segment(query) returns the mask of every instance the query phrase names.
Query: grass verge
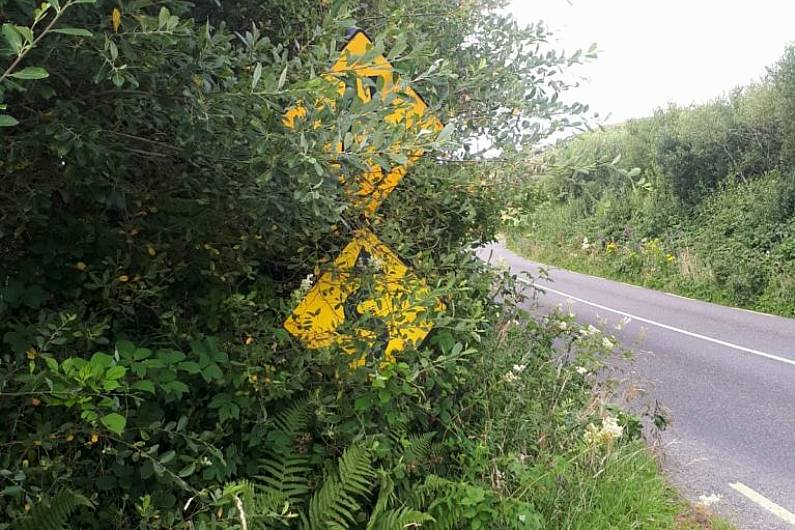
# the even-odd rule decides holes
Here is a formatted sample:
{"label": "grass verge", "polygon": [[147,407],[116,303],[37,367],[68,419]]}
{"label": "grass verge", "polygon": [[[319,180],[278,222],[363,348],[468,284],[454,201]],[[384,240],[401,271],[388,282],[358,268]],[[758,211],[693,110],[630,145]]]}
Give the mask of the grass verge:
{"label": "grass verge", "polygon": [[[479,470],[481,480],[487,479],[503,499],[516,499],[534,506],[545,529],[556,530],[631,529],[664,530],[729,530],[731,526],[698,508],[689,506],[667,482],[653,453],[642,436],[643,419],[615,407],[611,402],[615,382],[600,376],[610,355],[619,355],[617,341],[592,327],[582,327],[568,315],[552,314],[528,325],[509,322],[484,344],[483,352],[490,352],[476,362],[475,370],[480,372],[482,394],[469,396],[481,408],[474,416],[472,438],[478,440],[470,454],[477,455],[464,469]],[[561,359],[552,344],[562,345],[573,354]]]}

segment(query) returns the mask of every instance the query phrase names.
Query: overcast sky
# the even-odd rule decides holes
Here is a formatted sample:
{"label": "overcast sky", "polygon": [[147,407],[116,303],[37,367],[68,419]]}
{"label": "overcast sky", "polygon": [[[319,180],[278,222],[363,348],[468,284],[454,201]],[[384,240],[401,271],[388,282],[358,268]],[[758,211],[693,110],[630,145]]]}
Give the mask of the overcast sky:
{"label": "overcast sky", "polygon": [[519,20],[526,23],[542,19],[555,33],[555,47],[570,50],[586,48],[596,41],[600,52],[598,60],[578,71],[588,79],[574,94],[574,99],[588,104],[603,116],[611,114],[608,123],[650,115],[655,108],[670,102],[685,104],[710,100],[737,86],[760,78],[765,72],[765,67],[773,64],[782,54],[787,43],[795,41],[795,0],[608,0],[513,0],[511,10]]}

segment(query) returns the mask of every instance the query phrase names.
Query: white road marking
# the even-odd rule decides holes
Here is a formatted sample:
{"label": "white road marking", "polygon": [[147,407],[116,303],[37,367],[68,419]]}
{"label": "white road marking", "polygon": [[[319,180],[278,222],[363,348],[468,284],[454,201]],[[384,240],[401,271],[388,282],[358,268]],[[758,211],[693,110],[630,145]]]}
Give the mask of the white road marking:
{"label": "white road marking", "polygon": [[767,353],[735,344],[712,337],[707,336],[651,320],[603,305],[580,298],[544,285],[535,284],[521,277],[516,279],[527,285],[531,285],[543,291],[548,291],[578,302],[600,309],[620,315],[651,325],[688,336],[762,357],[790,365],[795,366],[795,360]]}
{"label": "white road marking", "polygon": [[749,487],[739,482],[734,483],[730,483],[729,486],[736,491],[773,514],[790,525],[795,526],[795,514],[789,511],[763,496]]}

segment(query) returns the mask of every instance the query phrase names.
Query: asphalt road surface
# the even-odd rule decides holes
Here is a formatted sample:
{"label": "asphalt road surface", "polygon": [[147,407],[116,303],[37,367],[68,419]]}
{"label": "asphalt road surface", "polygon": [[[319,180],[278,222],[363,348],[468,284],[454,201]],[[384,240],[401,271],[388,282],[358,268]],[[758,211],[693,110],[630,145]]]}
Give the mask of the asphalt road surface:
{"label": "asphalt road surface", "polygon": [[[540,281],[536,285],[546,292],[540,299],[540,310],[550,310],[560,305],[573,311],[580,322],[600,325],[638,353],[628,375],[649,387],[651,395],[670,409],[674,422],[662,435],[665,474],[686,498],[695,503],[706,500],[712,510],[733,522],[742,530],[795,530],[795,320],[716,305],[559,269],[547,268],[552,282]],[[481,258],[509,266],[516,275],[527,271],[536,276],[540,265],[524,259],[497,244],[480,251]],[[613,327],[623,320],[625,324],[620,332]]]}

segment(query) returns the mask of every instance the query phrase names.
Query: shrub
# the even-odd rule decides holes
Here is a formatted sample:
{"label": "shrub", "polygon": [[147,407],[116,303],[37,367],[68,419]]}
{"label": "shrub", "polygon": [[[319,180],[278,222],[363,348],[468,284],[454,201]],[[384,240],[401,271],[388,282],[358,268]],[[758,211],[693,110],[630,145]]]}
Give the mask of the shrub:
{"label": "shrub", "polygon": [[[510,294],[510,282],[477,260],[470,248],[494,237],[506,200],[500,175],[488,176],[476,153],[462,153],[455,147],[486,136],[510,158],[584,109],[559,102],[558,92],[566,88],[557,68],[577,59],[557,52],[529,52],[548,38],[542,24],[522,28],[501,12],[502,2],[274,2],[96,2],[1,2],[5,43],[0,53],[11,65],[0,80],[3,122],[0,199],[0,410],[10,425],[1,435],[2,528],[36,524],[38,513],[70,491],[73,506],[59,508],[76,528],[238,528],[248,512],[254,524],[320,527],[332,520],[342,527],[370,519],[373,527],[401,526],[434,513],[434,483],[424,485],[424,498],[410,497],[431,470],[454,492],[465,490],[478,500],[476,514],[462,509],[463,520],[487,521],[514,514],[537,518],[528,503],[508,503],[485,482],[463,472],[470,448],[462,392],[473,385],[475,349],[502,313],[495,294]],[[364,361],[354,365],[343,347],[308,350],[281,327],[304,290],[362,227],[374,231],[429,283],[426,307],[446,306],[434,315],[434,332],[421,347],[404,350],[395,363],[385,363],[377,338],[358,345]],[[375,43],[450,126],[439,135],[389,126],[383,118],[394,108],[379,95],[367,103],[355,96],[350,76],[342,95],[321,76],[336,58],[346,31],[359,24],[367,28]],[[389,167],[406,161],[418,148],[435,154],[420,160],[375,216],[359,216],[340,181],[349,183],[371,163]],[[284,111],[299,103],[307,107],[307,119],[291,130],[282,125]],[[376,296],[362,280],[363,300]]]}

